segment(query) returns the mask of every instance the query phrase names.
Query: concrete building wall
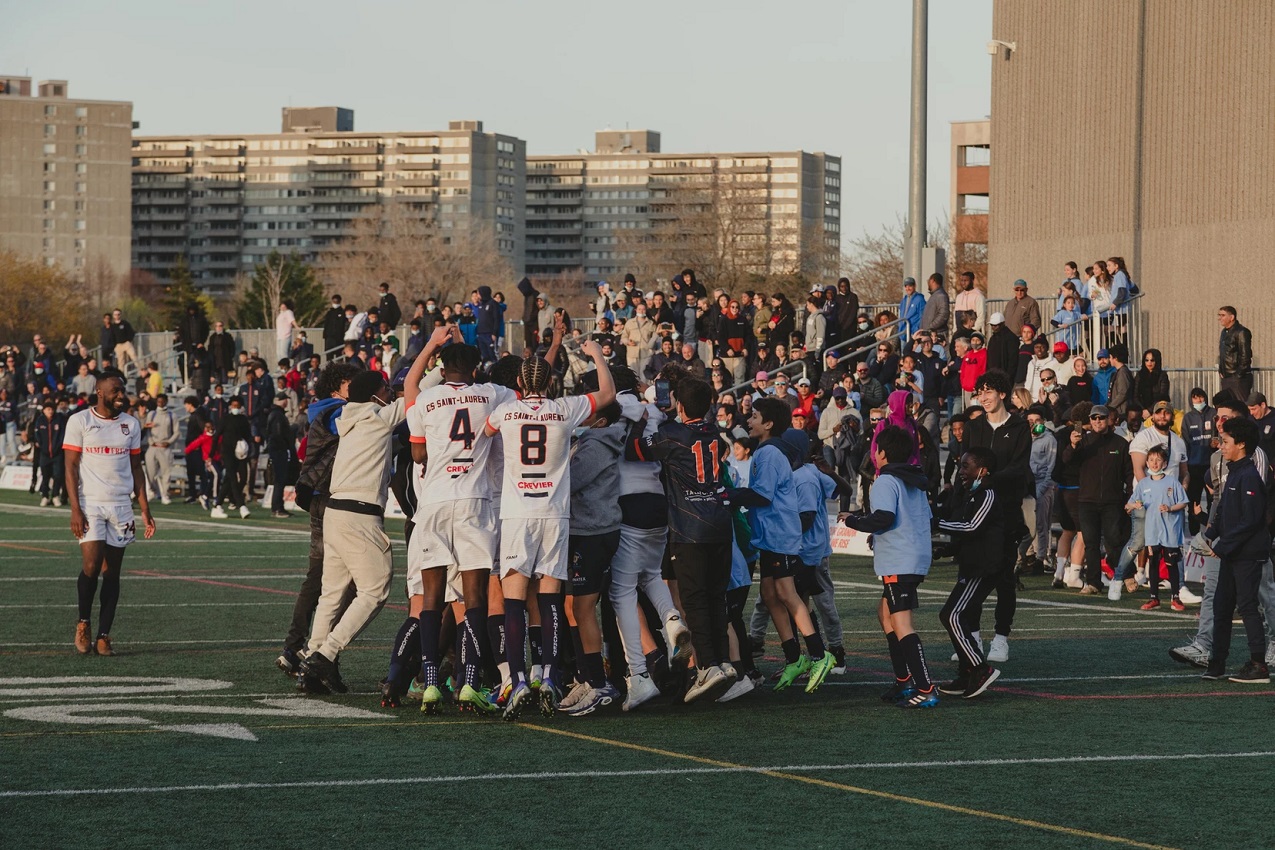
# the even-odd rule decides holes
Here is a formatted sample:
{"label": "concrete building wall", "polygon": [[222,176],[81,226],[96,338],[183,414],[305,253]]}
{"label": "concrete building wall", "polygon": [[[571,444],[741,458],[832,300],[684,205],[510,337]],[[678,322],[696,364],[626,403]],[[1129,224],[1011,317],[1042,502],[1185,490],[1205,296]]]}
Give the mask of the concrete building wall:
{"label": "concrete building wall", "polygon": [[132,103],[68,99],[66,81],[49,81],[33,89],[28,78],[0,77],[4,89],[0,96],[0,250],[9,250],[62,267],[80,279],[90,270],[120,277],[128,272],[131,234],[130,142],[132,127]]}
{"label": "concrete building wall", "polygon": [[1037,294],[1056,291],[1066,259],[1085,264],[1113,255],[1124,256],[1144,293],[1151,340],[1165,350],[1170,367],[1215,362],[1217,331],[1214,308],[1226,302],[1238,306],[1241,320],[1254,329],[1258,365],[1275,365],[1275,336],[1254,319],[1268,313],[1266,276],[1275,234],[1275,5],[1251,0],[1077,0],[1059,5],[995,0],[992,37],[1018,43],[1015,51],[993,58],[991,192],[997,203],[989,228],[990,295],[1005,297],[1014,278],[1025,277]]}

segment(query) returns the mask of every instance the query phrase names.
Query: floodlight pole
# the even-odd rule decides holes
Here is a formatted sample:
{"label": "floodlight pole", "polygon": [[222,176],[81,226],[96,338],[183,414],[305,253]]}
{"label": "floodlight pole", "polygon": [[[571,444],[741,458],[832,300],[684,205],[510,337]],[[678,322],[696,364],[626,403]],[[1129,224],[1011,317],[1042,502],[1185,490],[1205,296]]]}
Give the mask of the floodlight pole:
{"label": "floodlight pole", "polygon": [[[926,194],[927,98],[928,0],[913,0],[911,90],[908,232],[905,241],[904,275],[915,279],[921,284],[923,249],[926,243]],[[919,285],[917,290],[924,293],[925,289]]]}

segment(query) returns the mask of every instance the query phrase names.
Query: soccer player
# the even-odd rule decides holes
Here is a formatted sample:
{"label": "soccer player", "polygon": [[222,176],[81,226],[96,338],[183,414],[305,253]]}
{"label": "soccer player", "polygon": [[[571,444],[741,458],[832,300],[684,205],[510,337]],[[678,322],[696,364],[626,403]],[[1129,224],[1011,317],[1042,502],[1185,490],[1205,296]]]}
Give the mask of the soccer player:
{"label": "soccer player", "polygon": [[849,515],[844,522],[847,526],[873,535],[874,570],[883,582],[883,595],[879,609],[879,619],[886,637],[897,683],[881,698],[903,708],[930,708],[938,705],[938,694],[929,674],[920,637],[913,628],[912,612],[918,605],[918,588],[928,572],[931,563],[930,512],[925,489],[928,482],[920,468],[907,462],[915,450],[914,438],[901,428],[889,426],[876,434],[874,461],[880,472],[871,489],[872,514]]}
{"label": "soccer player", "polygon": [[625,450],[629,460],[663,462],[662,479],[669,506],[669,552],[690,634],[697,668],[695,679],[686,692],[684,702],[715,700],[734,684],[738,674],[730,662],[726,592],[731,572],[732,520],[718,485],[722,459],[728,449],[713,422],[706,420],[714,396],[711,386],[697,378],[684,378],[678,382],[675,394],[678,421],[664,421],[654,434],[633,439]]}
{"label": "soccer player", "polygon": [[546,658],[540,691],[542,714],[553,715],[560,699],[557,683],[564,604],[563,583],[567,578],[570,496],[569,456],[571,432],[615,399],[614,384],[600,346],[587,340],[580,349],[594,361],[599,377],[598,393],[561,399],[545,398],[553,374],[549,362],[534,356],[523,362],[518,379],[523,398],[501,404],[487,420],[483,431],[490,437],[499,432],[503,440],[504,479],[501,500],[501,581],[505,606],[506,652],[513,687],[506,704],[504,719],[515,720],[532,692],[525,671],[526,599],[533,580],[536,584]]}
{"label": "soccer player", "polygon": [[[802,463],[795,450],[780,437],[791,425],[791,410],[782,399],[767,397],[756,401],[747,422],[750,434],[760,442],[752,457],[748,487],[730,491],[731,502],[750,508],[749,518],[753,529],[752,546],[758,550],[762,598],[771,615],[784,652],[786,664],[775,690],[787,689],[802,673],[809,673],[807,692],[816,690],[835,664],[835,657],[827,651],[807,608],[796,591],[795,580],[802,540],[800,511],[793,479],[794,468]],[[800,653],[799,634],[806,641],[808,656]]]}
{"label": "soccer player", "polygon": [[[391,469],[391,433],[406,418],[406,412],[416,401],[426,358],[418,357],[405,378],[404,397],[392,401],[393,392],[380,371],[361,372],[349,384],[349,400],[337,422],[339,439],[331,475],[331,491],[324,518],[324,559],[321,594],[314,619],[308,655],[301,665],[298,686],[303,691],[322,693],[324,689],[342,694],[348,691],[336,665],[341,652],[373,619],[386,601],[393,570],[390,541],[382,527]],[[355,597],[338,618],[339,606],[350,581],[355,585]]]}
{"label": "soccer player", "polygon": [[[478,348],[455,341],[441,351],[443,383],[424,391],[408,415],[413,461],[421,465],[416,480],[418,506],[412,544],[419,557],[423,599],[420,621],[422,669],[422,712],[435,713],[442,702],[438,668],[440,657],[439,639],[446,584],[459,578],[465,607],[461,648],[458,702],[462,708],[486,713],[495,710],[479,690],[482,662],[480,635],[486,635],[486,584],[496,555],[497,521],[492,511],[488,458],[493,442],[482,426],[498,406],[516,399],[516,393],[495,384],[473,384],[481,357]],[[458,339],[460,330],[453,324],[450,329]]]}
{"label": "soccer player", "polygon": [[[155,522],[150,513],[141,458],[141,426],[137,419],[123,412],[128,402],[122,378],[108,374],[98,379],[96,386],[96,404],[71,416],[67,423],[64,442],[67,493],[70,502],[72,534],[81,542],[82,571],[78,579],[79,620],[76,628],[75,647],[80,654],[114,655],[110,634],[120,594],[120,573],[125,549],[135,538],[135,521],[130,498],[137,498],[148,540],[155,534]],[[99,575],[103,577],[97,641],[91,641],[91,612]]]}
{"label": "soccer player", "polygon": [[981,695],[1001,673],[989,666],[982,654],[981,640],[975,637],[983,603],[994,587],[1000,562],[996,554],[1002,552],[1005,531],[1002,505],[998,504],[995,490],[986,484],[986,479],[995,469],[995,456],[987,447],[969,449],[959,460],[959,487],[949,493],[945,508],[947,516],[937,522],[937,529],[951,535],[958,564],[958,580],[939,616],[955,648],[959,664],[956,680],[939,687],[941,693],[971,698]]}

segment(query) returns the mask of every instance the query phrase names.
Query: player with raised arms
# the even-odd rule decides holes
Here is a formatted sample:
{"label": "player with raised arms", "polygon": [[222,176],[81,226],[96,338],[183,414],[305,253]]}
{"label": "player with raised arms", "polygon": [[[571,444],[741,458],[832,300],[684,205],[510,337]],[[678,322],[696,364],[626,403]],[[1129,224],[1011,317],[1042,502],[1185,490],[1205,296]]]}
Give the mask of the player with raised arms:
{"label": "player with raised arms", "polygon": [[505,719],[515,720],[532,692],[525,673],[526,601],[531,582],[536,581],[546,662],[540,692],[542,713],[551,716],[561,700],[558,684],[562,634],[565,624],[563,583],[567,579],[570,500],[569,464],[572,432],[615,399],[614,383],[600,345],[588,340],[580,347],[598,369],[599,388],[596,393],[559,399],[545,398],[553,372],[548,362],[534,355],[523,362],[518,381],[523,397],[500,405],[488,418],[483,430],[487,436],[502,434],[504,473],[501,501],[500,570],[505,609],[505,644],[513,687],[505,707]]}
{"label": "player with raised arms", "polygon": [[[120,594],[120,573],[125,549],[135,538],[135,521],[130,498],[137,497],[144,524],[146,540],[154,535],[156,525],[149,509],[141,458],[141,425],[136,418],[124,412],[129,400],[121,377],[108,373],[96,381],[96,404],[69,417],[65,433],[66,488],[70,504],[72,533],[81,543],[82,569],[77,583],[79,612],[74,645],[80,654],[114,655],[110,634]],[[91,641],[91,612],[100,574],[102,585],[97,641]]]}

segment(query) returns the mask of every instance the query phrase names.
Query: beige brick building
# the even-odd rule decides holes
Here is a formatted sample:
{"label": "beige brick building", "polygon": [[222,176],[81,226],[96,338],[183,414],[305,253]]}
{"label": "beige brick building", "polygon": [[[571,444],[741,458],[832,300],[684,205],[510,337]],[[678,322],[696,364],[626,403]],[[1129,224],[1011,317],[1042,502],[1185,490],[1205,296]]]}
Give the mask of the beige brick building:
{"label": "beige brick building", "polygon": [[1275,232],[1275,4],[1250,0],[1081,0],[1055,4],[995,0],[992,37],[1016,44],[993,57],[990,192],[996,207],[989,220],[990,295],[1005,298],[1015,277],[1026,278],[1038,294],[1055,292],[1067,259],[1084,265],[1112,255],[1123,256],[1145,294],[1149,341],[1164,349],[1169,367],[1216,364],[1216,306],[1231,302],[1254,333],[1257,365],[1275,366],[1275,316],[1267,284]]}
{"label": "beige brick building", "polygon": [[374,205],[390,198],[408,203],[418,216],[445,229],[465,228],[478,221],[492,230],[498,251],[517,269],[522,266],[524,246],[525,141],[512,136],[485,132],[481,121],[453,121],[445,131],[355,132],[353,110],[323,107],[284,109],[282,132],[273,135],[139,136],[133,140],[134,266],[165,279],[181,254],[187,258],[198,286],[214,293],[228,293],[237,274],[250,271],[272,251],[294,251],[313,263]]}
{"label": "beige brick building", "polygon": [[132,131],[132,103],[70,99],[65,80],[41,81],[33,88],[31,78],[0,75],[0,249],[42,259],[49,265],[59,265],[81,278],[89,269],[110,276],[122,276],[129,271],[131,224],[130,143]]}

